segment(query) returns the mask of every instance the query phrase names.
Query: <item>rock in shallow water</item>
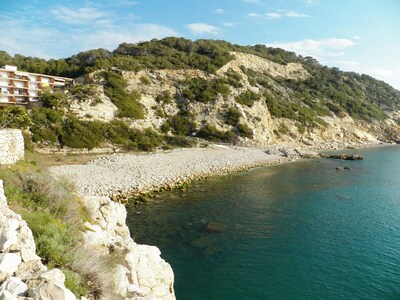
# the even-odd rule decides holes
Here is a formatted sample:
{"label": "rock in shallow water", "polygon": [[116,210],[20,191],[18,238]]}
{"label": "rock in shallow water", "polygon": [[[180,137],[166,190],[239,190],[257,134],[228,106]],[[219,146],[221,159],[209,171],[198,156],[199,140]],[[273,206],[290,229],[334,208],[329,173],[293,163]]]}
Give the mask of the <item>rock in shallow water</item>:
{"label": "rock in shallow water", "polygon": [[207,231],[212,232],[224,232],[225,230],[225,225],[221,223],[215,222],[211,222],[206,225],[206,227]]}

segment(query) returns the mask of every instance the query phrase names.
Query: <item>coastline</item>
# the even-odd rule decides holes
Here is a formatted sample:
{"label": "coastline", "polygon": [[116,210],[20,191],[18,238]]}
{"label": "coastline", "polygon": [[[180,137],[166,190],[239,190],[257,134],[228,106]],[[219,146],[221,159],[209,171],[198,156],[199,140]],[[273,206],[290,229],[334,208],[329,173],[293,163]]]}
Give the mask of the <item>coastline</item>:
{"label": "coastline", "polygon": [[[161,253],[159,249],[153,246],[141,245],[135,243],[126,224],[126,209],[124,205],[118,202],[130,203],[133,197],[156,191],[181,187],[195,180],[199,180],[207,177],[218,176],[248,170],[253,168],[297,161],[302,157],[318,157],[318,153],[311,147],[303,148],[297,145],[276,145],[264,148],[241,147],[220,145],[212,145],[205,148],[186,148],[142,154],[113,154],[97,158],[84,164],[74,165],[55,166],[48,169],[54,177],[69,179],[75,186],[89,214],[89,220],[85,224],[84,237],[82,246],[86,249],[96,249],[102,253],[110,253],[110,249],[119,249],[123,263],[117,266],[114,274],[110,274],[110,280],[116,283],[116,293],[125,299],[134,294],[137,299],[148,299],[145,297],[155,297],[159,299],[175,299],[174,287],[174,275],[171,266],[161,258]],[[374,146],[365,144],[356,146]]]}
{"label": "coastline", "polygon": [[57,166],[48,168],[54,177],[64,177],[71,181],[77,189],[78,193],[84,196],[107,196],[118,202],[128,203],[129,199],[141,196],[152,192],[177,188],[198,180],[213,176],[219,176],[242,171],[257,167],[288,162],[296,158],[286,157],[280,152],[268,154],[269,148],[253,148],[218,145],[213,145],[206,148],[183,148],[154,153],[138,154],[113,154],[97,158],[85,164]]}
{"label": "coastline", "polygon": [[[330,148],[327,144],[324,149],[311,147],[302,147],[294,145],[274,145],[262,148],[252,147],[243,147],[214,144],[204,148],[180,148],[167,151],[160,151],[149,153],[118,153],[102,156],[83,164],[54,166],[49,168],[50,173],[55,177],[64,177],[74,184],[79,194],[83,196],[106,196],[117,202],[127,204],[133,199],[165,190],[169,190],[185,186],[194,181],[214,176],[219,176],[248,170],[253,168],[290,162],[305,158],[318,158],[318,154],[330,151],[339,151],[337,147]],[[388,144],[364,144],[350,145],[357,148],[387,146]],[[341,149],[348,151],[354,150],[347,145]]]}

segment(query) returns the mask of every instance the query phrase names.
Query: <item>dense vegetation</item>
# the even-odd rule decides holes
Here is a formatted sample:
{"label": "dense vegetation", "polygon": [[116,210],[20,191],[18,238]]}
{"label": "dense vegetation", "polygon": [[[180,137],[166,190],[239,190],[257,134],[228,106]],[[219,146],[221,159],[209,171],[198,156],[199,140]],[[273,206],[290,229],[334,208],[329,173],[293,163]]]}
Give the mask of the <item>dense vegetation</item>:
{"label": "dense vegetation", "polygon": [[[231,50],[256,55],[281,64],[302,63],[311,76],[304,80],[289,80],[241,67],[251,85],[258,88],[258,93],[247,90],[242,91],[234,98],[239,105],[252,107],[256,101],[265,101],[273,117],[294,119],[302,131],[305,127],[326,126],[323,117],[334,114],[340,117],[348,114],[354,118],[369,121],[387,119],[385,111],[400,108],[400,93],[385,83],[369,76],[346,72],[320,65],[316,60],[310,57],[303,57],[281,49],[266,47],[262,45],[248,46],[241,46],[218,40],[201,40],[193,41],[182,38],[169,37],[135,44],[123,43],[113,51],[98,49],[82,52],[68,58],[48,61],[20,55],[10,56],[5,51],[0,52],[0,64],[13,64],[24,70],[41,73],[74,77],[98,70],[103,70],[98,73],[104,80],[104,92],[118,108],[118,118],[139,119],[143,118],[146,112],[140,101],[141,95],[138,91],[128,92],[126,82],[117,70],[138,71],[144,69],[197,69],[212,74],[232,59]],[[0,127],[25,127],[30,126],[33,142],[58,143],[63,146],[92,148],[104,143],[113,143],[129,149],[149,149],[160,146],[166,146],[172,139],[149,129],[144,131],[134,130],[121,121],[109,123],[83,121],[67,113],[63,109],[67,100],[66,95],[45,93],[44,102],[45,107],[33,109],[26,117],[20,110],[0,112]],[[243,88],[242,77],[230,68],[223,76],[214,76],[212,80],[196,77],[177,83],[179,87],[176,97],[167,90],[156,97],[157,106],[153,107],[157,116],[165,119],[160,131],[179,137],[174,144],[184,136],[195,135],[213,140],[232,140],[231,135],[251,137],[251,133],[244,123],[238,123],[241,115],[235,108],[227,108],[220,113],[224,123],[232,127],[229,133],[221,132],[205,123],[195,125],[188,104],[196,102],[212,105],[216,99],[231,97],[232,90]],[[90,95],[94,105],[100,101],[88,85],[79,85],[69,90],[78,101]],[[174,116],[166,116],[165,106],[175,101],[181,111]],[[139,80],[143,86],[151,85],[151,80],[143,75]]]}

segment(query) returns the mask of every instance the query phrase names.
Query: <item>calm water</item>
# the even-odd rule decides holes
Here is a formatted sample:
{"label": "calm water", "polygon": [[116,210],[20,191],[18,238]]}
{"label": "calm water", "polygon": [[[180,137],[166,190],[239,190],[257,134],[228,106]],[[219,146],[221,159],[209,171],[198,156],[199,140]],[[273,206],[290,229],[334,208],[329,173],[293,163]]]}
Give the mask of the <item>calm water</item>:
{"label": "calm water", "polygon": [[[128,222],[136,242],[157,245],[161,249],[163,258],[173,265],[175,276],[175,289],[178,300],[215,299],[400,299],[400,147],[384,147],[375,149],[351,150],[364,156],[365,161],[345,162],[334,160],[308,161],[258,169],[235,175],[205,181],[194,186],[186,192],[167,193],[155,204],[138,207],[129,211]],[[204,227],[209,222],[223,223],[225,231],[221,233],[208,233]],[[334,168],[339,165],[351,165],[352,171],[338,171]]]}

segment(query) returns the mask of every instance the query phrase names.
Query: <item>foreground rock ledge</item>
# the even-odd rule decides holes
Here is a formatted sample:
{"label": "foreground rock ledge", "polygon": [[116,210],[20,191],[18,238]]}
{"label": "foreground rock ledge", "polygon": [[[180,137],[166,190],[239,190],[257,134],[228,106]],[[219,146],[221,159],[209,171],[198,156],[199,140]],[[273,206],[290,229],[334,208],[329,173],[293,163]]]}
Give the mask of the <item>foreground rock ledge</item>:
{"label": "foreground rock ledge", "polygon": [[110,250],[114,251],[117,249],[120,253],[124,253],[123,262],[116,267],[115,274],[109,274],[114,278],[115,288],[115,293],[125,299],[161,299],[170,300],[175,299],[174,288],[173,290],[174,276],[171,266],[160,257],[160,251],[157,247],[137,244],[132,239],[128,228],[125,223],[126,217],[126,210],[124,205],[112,201],[109,197],[103,196],[83,196],[84,203],[87,208],[91,222],[85,222],[86,230],[84,233],[84,248],[93,249],[106,255],[110,254]]}
{"label": "foreground rock ledge", "polygon": [[47,267],[42,264],[40,257],[36,255],[36,247],[32,233],[27,224],[20,216],[9,209],[6,198],[4,194],[3,181],[0,179],[0,299],[6,299],[10,300],[19,299],[26,299],[49,300],[53,299],[62,300],[75,300],[76,298],[72,292],[66,288],[64,284],[65,278],[64,274],[58,269],[47,270]]}

